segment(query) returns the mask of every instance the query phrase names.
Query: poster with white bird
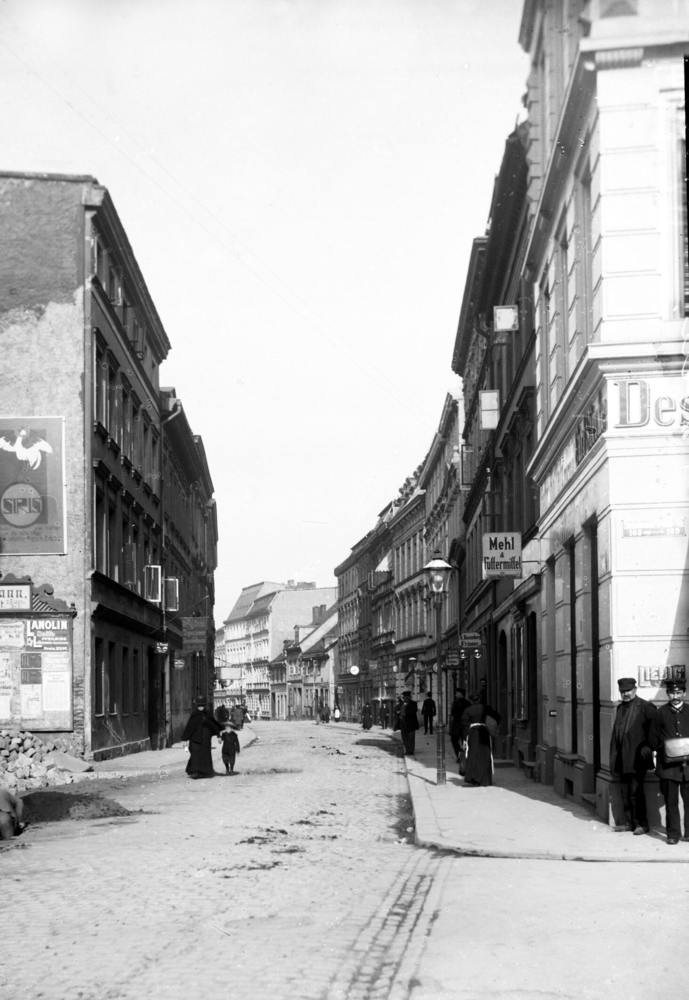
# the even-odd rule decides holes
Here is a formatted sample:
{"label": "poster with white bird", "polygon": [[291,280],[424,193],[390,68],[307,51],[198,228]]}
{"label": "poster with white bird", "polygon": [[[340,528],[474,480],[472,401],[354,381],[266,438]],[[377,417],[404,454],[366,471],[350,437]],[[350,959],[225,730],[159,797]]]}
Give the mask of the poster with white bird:
{"label": "poster with white bird", "polygon": [[64,418],[57,416],[0,416],[0,555],[61,554],[66,551],[64,449]]}

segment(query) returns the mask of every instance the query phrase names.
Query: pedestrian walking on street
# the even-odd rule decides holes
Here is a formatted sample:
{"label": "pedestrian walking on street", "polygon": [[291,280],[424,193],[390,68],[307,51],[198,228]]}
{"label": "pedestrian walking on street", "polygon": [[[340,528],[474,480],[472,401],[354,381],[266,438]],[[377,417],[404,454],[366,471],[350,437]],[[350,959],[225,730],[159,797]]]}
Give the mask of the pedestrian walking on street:
{"label": "pedestrian walking on street", "polygon": [[0,839],[4,840],[8,840],[21,833],[25,825],[23,822],[23,803],[21,799],[5,789],[0,788]]}
{"label": "pedestrian walking on street", "polygon": [[459,761],[463,743],[462,718],[464,712],[471,706],[471,702],[466,698],[466,689],[459,688],[450,709],[450,738],[455,755],[456,760]]}
{"label": "pedestrian walking on street", "polygon": [[413,756],[415,752],[415,736],[416,732],[419,728],[418,713],[418,706],[416,701],[412,700],[411,691],[404,691],[402,696],[403,700],[399,716],[399,726],[404,747],[405,755]]}
{"label": "pedestrian walking on street", "polygon": [[487,686],[487,682],[485,678],[481,678],[479,682],[479,703],[483,705],[488,705]]}
{"label": "pedestrian walking on street", "polygon": [[244,711],[241,705],[234,705],[232,709],[231,715],[232,721],[238,729],[243,729]]}
{"label": "pedestrian walking on street", "polygon": [[219,736],[222,731],[222,727],[213,717],[208,710],[205,697],[198,697],[195,702],[195,707],[186,725],[182,735],[182,740],[188,741],[188,747],[190,755],[185,772],[193,779],[212,777],[215,775],[211,751],[211,742],[214,735]]}
{"label": "pedestrian walking on street", "polygon": [[240,745],[237,733],[230,723],[229,725],[220,735],[220,740],[222,744],[222,760],[226,770],[226,774],[234,774],[234,770],[236,755],[240,753]]}
{"label": "pedestrian walking on street", "polygon": [[370,730],[372,727],[372,714],[370,705],[367,701],[363,707],[362,716],[362,726],[364,730]]}
{"label": "pedestrian walking on street", "polygon": [[329,723],[331,715],[329,705],[325,704],[323,711],[323,719],[324,723]]}
{"label": "pedestrian walking on street", "polygon": [[649,829],[644,783],[647,771],[652,768],[652,750],[648,741],[651,725],[657,711],[655,706],[637,695],[637,686],[634,678],[622,678],[617,681],[622,700],[617,709],[610,742],[610,771],[620,779],[625,822],[614,827],[617,832],[632,831],[636,835],[647,833]]}
{"label": "pedestrian walking on street", "polygon": [[[680,839],[689,842],[689,707],[684,700],[686,685],[685,680],[669,680],[665,682],[668,702],[657,710],[650,727],[649,744],[658,754],[656,768],[666,807],[666,832],[668,845],[676,845]],[[684,836],[681,835],[679,800],[681,794],[684,807]]]}
{"label": "pedestrian walking on street", "polygon": [[222,725],[226,724],[230,718],[230,714],[228,709],[226,705],[222,704],[217,708],[216,714],[216,718],[218,722]]}
{"label": "pedestrian walking on street", "polygon": [[341,717],[341,713],[339,708],[336,704],[333,715],[334,719],[335,722],[339,722]]}
{"label": "pedestrian walking on street", "polygon": [[389,721],[389,712],[388,707],[386,702],[381,703],[380,716],[380,724],[382,729],[387,729]]}
{"label": "pedestrian walking on street", "polygon": [[422,714],[424,721],[424,734],[433,734],[433,720],[436,714],[436,704],[429,691],[424,701],[422,707]]}
{"label": "pedestrian walking on street", "polygon": [[479,691],[470,692],[469,698],[471,705],[462,715],[462,727],[466,750],[465,784],[477,786],[490,786],[493,782],[493,760],[491,738],[486,722],[491,717],[496,723],[500,723],[500,715],[488,705],[481,704]]}

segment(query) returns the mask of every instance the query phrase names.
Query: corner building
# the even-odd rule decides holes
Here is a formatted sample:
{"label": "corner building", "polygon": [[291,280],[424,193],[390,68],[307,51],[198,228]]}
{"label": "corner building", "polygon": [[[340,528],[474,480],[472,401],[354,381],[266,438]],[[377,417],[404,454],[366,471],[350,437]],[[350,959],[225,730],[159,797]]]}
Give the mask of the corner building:
{"label": "corner building", "polygon": [[212,691],[213,582],[217,528],[212,486],[200,437],[192,435],[175,390],[160,390],[159,369],[171,347],[109,193],[91,177],[0,173],[0,330],[2,337],[0,448],[0,724],[49,733],[57,743],[97,759],[162,746],[177,738],[192,696]]}
{"label": "corner building", "polygon": [[538,541],[542,591],[540,630],[541,696],[536,754],[542,777],[551,776],[560,795],[592,804],[607,820],[617,812],[616,787],[608,769],[608,749],[620,676],[636,677],[641,697],[663,701],[661,683],[669,673],[685,675],[689,642],[687,631],[687,564],[689,388],[686,375],[689,295],[684,128],[683,56],[689,44],[688,0],[593,0],[586,4],[556,0],[526,0],[519,41],[532,60],[527,95],[529,122],[529,199],[535,210],[524,258],[524,277],[534,290],[536,443],[527,468],[539,491]]}

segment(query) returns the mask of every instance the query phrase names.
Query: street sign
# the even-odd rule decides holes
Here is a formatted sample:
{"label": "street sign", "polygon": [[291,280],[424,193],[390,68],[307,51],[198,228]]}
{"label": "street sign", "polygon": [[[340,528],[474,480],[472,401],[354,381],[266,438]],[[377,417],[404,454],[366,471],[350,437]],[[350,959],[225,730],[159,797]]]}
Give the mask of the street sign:
{"label": "street sign", "polygon": [[475,648],[481,646],[482,642],[480,633],[462,633],[460,636],[460,647],[465,648]]}
{"label": "street sign", "polygon": [[156,643],[156,653],[161,654],[167,654],[169,647],[167,643],[162,643],[158,642],[160,643]]}
{"label": "street sign", "polygon": [[459,665],[459,658],[458,654],[452,653],[448,653],[445,658],[446,666],[451,667],[455,667]]}

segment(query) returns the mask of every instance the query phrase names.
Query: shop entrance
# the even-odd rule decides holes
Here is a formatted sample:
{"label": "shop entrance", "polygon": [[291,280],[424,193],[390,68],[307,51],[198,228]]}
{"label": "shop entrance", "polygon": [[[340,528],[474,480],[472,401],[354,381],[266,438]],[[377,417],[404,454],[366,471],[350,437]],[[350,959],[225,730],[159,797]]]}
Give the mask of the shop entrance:
{"label": "shop entrance", "polygon": [[166,746],[165,725],[165,680],[164,673],[160,667],[159,659],[153,647],[149,646],[147,650],[148,705],[148,724],[151,749],[162,749]]}

